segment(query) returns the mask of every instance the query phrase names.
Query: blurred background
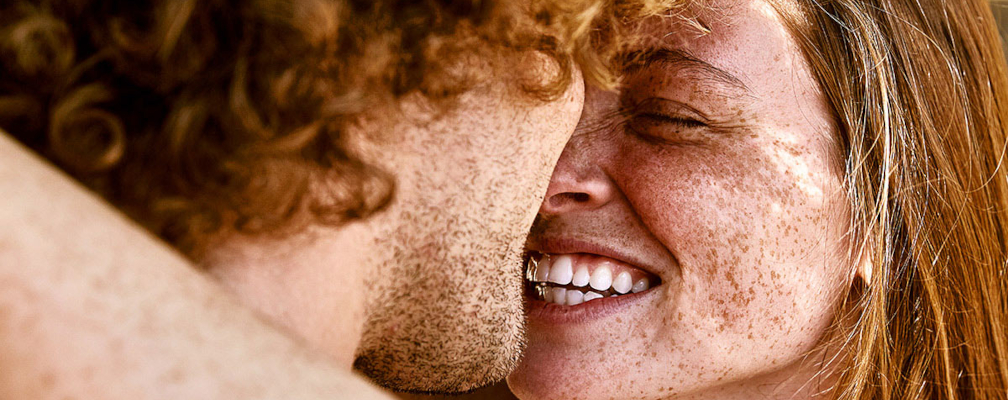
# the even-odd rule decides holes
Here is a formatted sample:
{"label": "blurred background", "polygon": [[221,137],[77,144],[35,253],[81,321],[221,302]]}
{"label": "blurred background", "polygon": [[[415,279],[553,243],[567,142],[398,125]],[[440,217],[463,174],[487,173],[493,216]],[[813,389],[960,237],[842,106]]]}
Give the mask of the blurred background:
{"label": "blurred background", "polygon": [[[413,400],[517,400],[507,388],[506,383],[502,382],[466,395],[446,396],[430,396],[399,394],[400,399]],[[1008,55],[1008,47],[1005,39],[1008,32],[1008,0],[996,0],[991,3],[994,16],[998,26],[1002,39],[1002,47]]]}

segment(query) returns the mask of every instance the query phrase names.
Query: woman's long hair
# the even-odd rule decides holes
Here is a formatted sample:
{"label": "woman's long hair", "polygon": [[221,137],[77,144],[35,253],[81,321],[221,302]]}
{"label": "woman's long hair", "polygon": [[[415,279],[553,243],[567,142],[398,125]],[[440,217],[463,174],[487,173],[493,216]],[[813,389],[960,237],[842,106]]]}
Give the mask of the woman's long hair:
{"label": "woman's long hair", "polygon": [[873,268],[870,279],[859,284],[846,307],[851,318],[840,338],[847,358],[840,364],[835,396],[842,399],[1005,399],[1008,395],[1008,175],[1005,132],[1008,115],[1008,87],[1004,55],[988,2],[980,0],[799,0],[778,6],[836,115],[845,167],[845,184],[853,210],[852,235],[865,239],[857,248],[868,251]]}

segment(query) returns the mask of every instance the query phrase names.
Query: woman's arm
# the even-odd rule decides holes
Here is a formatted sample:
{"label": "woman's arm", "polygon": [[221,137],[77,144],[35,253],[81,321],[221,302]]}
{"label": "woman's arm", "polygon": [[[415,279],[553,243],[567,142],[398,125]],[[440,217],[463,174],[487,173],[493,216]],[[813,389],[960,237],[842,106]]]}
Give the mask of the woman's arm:
{"label": "woman's arm", "polygon": [[0,131],[0,302],[0,399],[100,398],[105,399],[166,399],[389,398],[362,379],[330,365],[322,356],[314,356],[287,336],[258,319],[176,253]]}

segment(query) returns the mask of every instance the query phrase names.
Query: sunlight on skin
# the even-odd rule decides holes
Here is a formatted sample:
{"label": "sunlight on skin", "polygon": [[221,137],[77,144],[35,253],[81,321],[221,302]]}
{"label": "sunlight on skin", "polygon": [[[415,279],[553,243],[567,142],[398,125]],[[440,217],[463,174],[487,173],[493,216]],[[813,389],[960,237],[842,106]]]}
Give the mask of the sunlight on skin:
{"label": "sunlight on skin", "polygon": [[[600,239],[643,259],[664,282],[617,312],[577,323],[562,324],[530,317],[528,350],[522,364],[508,382],[521,399],[664,398],[747,399],[758,393],[773,398],[807,397],[821,388],[809,384],[824,356],[816,351],[832,321],[838,299],[849,289],[851,263],[846,252],[846,201],[833,155],[835,127],[825,101],[792,38],[766,1],[716,1],[699,16],[712,32],[702,36],[695,29],[669,21],[649,20],[640,28],[653,34],[640,50],[671,49],[682,58],[648,64],[627,74],[621,93],[587,91],[584,115],[556,170],[551,185],[566,185],[573,191],[605,186],[605,197],[587,206],[542,214],[533,230],[530,246],[557,238]],[[636,112],[660,117],[618,116],[627,105],[660,104]]]}

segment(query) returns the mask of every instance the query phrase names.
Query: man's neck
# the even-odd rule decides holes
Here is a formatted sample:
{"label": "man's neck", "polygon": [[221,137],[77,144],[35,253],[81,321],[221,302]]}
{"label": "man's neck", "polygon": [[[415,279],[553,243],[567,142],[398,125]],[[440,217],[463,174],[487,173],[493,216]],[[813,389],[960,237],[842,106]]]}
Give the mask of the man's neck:
{"label": "man's neck", "polygon": [[366,297],[365,276],[373,272],[371,256],[366,250],[373,234],[366,223],[354,223],[337,228],[312,228],[293,237],[277,240],[261,238],[239,237],[228,239],[227,244],[210,252],[204,263],[211,275],[238,296],[239,301],[257,311],[268,320],[304,340],[305,344],[331,358],[339,366],[351,369],[366,317]]}

